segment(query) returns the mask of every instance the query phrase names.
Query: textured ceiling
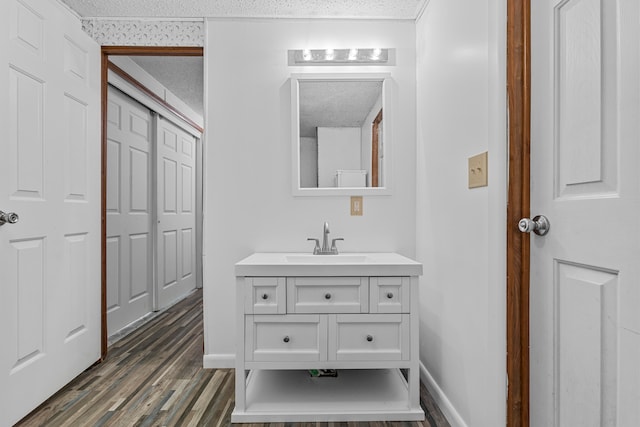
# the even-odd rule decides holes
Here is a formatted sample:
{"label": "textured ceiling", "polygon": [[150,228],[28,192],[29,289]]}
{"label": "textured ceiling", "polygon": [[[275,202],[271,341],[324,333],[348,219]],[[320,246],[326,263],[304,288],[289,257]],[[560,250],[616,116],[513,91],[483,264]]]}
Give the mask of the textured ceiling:
{"label": "textured ceiling", "polygon": [[203,115],[203,58],[199,57],[144,56],[130,56],[131,59],[144,69],[169,90],[193,109],[198,114]]}
{"label": "textured ceiling", "polygon": [[368,81],[299,81],[299,101],[300,137],[315,137],[317,127],[361,127],[381,95],[382,87],[382,82]]}
{"label": "textured ceiling", "polygon": [[303,18],[370,18],[393,19],[415,19],[423,6],[426,0],[61,0],[83,17],[165,17],[169,18],[228,17],[280,17]]}

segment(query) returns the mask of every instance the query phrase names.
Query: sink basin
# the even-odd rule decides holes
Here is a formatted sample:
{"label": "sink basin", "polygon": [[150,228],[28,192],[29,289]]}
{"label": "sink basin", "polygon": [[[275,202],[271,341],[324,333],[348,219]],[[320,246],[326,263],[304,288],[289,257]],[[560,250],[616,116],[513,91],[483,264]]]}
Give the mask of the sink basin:
{"label": "sink basin", "polygon": [[346,253],[335,255],[314,255],[310,253],[281,253],[276,252],[268,253],[263,252],[253,254],[235,264],[235,270],[236,276],[258,277],[282,277],[289,276],[306,277],[329,276],[417,276],[422,274],[422,264],[396,253],[376,253],[372,252]]}
{"label": "sink basin", "polygon": [[337,254],[339,255],[319,255],[298,254],[294,255],[287,255],[285,258],[287,262],[293,263],[316,264],[329,264],[360,263],[371,262],[371,259],[365,255]]}

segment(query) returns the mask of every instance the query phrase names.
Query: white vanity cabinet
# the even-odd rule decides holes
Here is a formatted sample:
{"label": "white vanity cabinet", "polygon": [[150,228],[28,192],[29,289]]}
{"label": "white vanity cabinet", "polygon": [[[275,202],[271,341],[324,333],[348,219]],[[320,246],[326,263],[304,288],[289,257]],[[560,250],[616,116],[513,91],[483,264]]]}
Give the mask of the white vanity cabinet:
{"label": "white vanity cabinet", "polygon": [[[249,269],[236,266],[237,305],[236,406],[232,414],[232,422],[274,422],[423,420],[424,414],[419,403],[418,318],[417,302],[418,284],[416,272],[421,273],[421,265],[402,257],[413,266],[407,272],[415,275],[400,275],[402,269],[390,269],[394,276],[381,276],[381,270],[360,265],[351,269],[340,266],[305,267],[300,265],[289,268],[261,268]],[[311,377],[311,369],[337,369],[337,377]],[[379,274],[374,276],[356,274],[369,271]],[[268,276],[279,272],[293,275]]]}

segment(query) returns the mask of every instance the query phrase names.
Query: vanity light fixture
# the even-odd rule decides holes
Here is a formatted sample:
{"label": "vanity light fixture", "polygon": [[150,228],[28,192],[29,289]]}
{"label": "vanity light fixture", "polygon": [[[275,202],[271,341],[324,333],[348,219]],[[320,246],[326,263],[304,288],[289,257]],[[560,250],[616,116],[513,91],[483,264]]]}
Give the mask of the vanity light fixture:
{"label": "vanity light fixture", "polygon": [[335,56],[335,54],[334,49],[326,49],[325,52],[325,60],[328,61],[333,61]]}
{"label": "vanity light fixture", "polygon": [[394,49],[380,48],[362,48],[334,49],[328,48],[326,49],[297,49],[288,51],[289,59],[289,65],[347,65],[351,64],[374,65],[392,65],[390,59],[390,52]]}

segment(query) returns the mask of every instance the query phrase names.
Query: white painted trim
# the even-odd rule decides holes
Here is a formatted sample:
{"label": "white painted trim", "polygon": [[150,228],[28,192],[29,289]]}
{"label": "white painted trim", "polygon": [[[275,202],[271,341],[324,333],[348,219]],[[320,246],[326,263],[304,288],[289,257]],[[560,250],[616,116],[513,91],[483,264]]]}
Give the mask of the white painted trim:
{"label": "white painted trim", "polygon": [[152,23],[157,22],[204,22],[206,18],[202,17],[130,17],[124,16],[112,17],[108,16],[90,17],[82,17],[83,20],[100,22],[101,21],[107,22],[120,21],[133,21],[148,22]]}
{"label": "white painted trim", "polygon": [[422,381],[447,420],[450,422],[451,427],[469,427],[455,408],[444,392],[435,381],[432,375],[428,371],[422,362],[420,360],[420,376]]}
{"label": "white painted trim", "polygon": [[74,16],[78,21],[81,26],[81,23],[82,17],[73,9],[68,5],[61,0],[56,0],[55,2],[56,4],[67,12]]}
{"label": "white painted trim", "polygon": [[354,188],[348,187],[300,188],[300,154],[299,143],[300,139],[299,118],[299,82],[312,80],[329,81],[382,81],[382,107],[384,111],[383,141],[394,141],[394,110],[389,107],[394,105],[394,96],[392,86],[392,76],[391,72],[321,73],[306,72],[308,73],[294,73],[290,74],[291,118],[291,152],[292,158],[291,183],[293,196],[388,196],[393,194],[392,188],[393,184],[393,153],[395,149],[393,144],[384,143],[384,166],[383,170],[384,182],[384,187],[362,187]]}
{"label": "white painted trim", "polygon": [[284,21],[291,22],[316,22],[320,21],[331,22],[349,22],[347,21],[358,22],[366,21],[373,22],[413,22],[416,18],[412,17],[396,18],[351,16],[350,15],[342,16],[327,16],[323,15],[309,16],[284,16],[274,15],[252,16],[233,15],[217,16],[205,16],[205,21],[220,21],[218,22],[229,21],[256,22]]}
{"label": "white painted trim", "polygon": [[416,22],[420,20],[425,12],[430,2],[430,0],[426,0],[418,12],[416,17],[415,20]]}
{"label": "white painted trim", "polygon": [[203,368],[208,369],[230,369],[235,368],[235,354],[205,354],[203,357]]}
{"label": "white painted trim", "polygon": [[[207,231],[207,189],[208,185],[207,162],[208,147],[207,128],[210,121],[208,114],[210,101],[208,96],[210,83],[208,78],[204,78],[203,87],[203,125],[204,131],[201,139],[202,147],[202,213],[203,217],[202,226],[202,230],[203,236],[206,236]],[[203,69],[204,76],[210,76],[210,71],[209,62],[211,53],[206,47],[203,51]],[[202,260],[203,266],[205,265],[206,247],[206,239],[203,238],[202,247]],[[209,40],[209,22],[205,20],[204,34],[205,40]],[[203,267],[203,271],[202,280],[204,289],[205,278],[207,269]],[[205,329],[208,322],[205,320]],[[205,332],[205,337],[207,336]]]}

